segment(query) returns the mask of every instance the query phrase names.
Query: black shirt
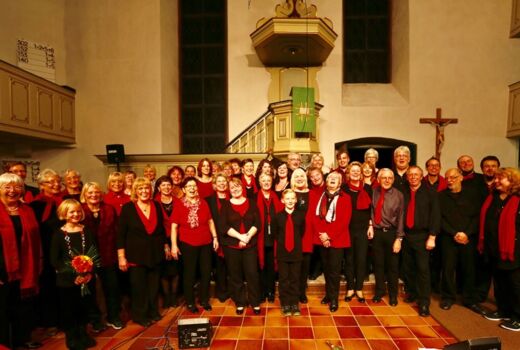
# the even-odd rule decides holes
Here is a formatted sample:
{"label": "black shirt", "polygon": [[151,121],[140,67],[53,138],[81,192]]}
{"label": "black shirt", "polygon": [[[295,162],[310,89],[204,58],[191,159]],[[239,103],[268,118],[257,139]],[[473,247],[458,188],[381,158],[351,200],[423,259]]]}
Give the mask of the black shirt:
{"label": "black shirt", "polygon": [[408,228],[406,224],[406,220],[409,203],[411,199],[411,190],[409,186],[404,192],[405,206],[405,230],[407,233],[426,232],[432,235],[437,235],[440,230],[440,224],[441,220],[439,202],[437,192],[423,185],[421,185],[417,190],[415,196],[414,223],[413,228]]}
{"label": "black shirt", "polygon": [[[292,214],[288,214],[284,209],[274,217],[272,228],[277,244],[276,256],[277,260],[289,262],[301,261],[303,259],[302,248],[302,239],[305,229],[305,213],[299,210],[294,210]],[[292,251],[288,252],[285,247],[286,235],[286,224],[288,215],[292,215],[294,238],[294,247]]]}

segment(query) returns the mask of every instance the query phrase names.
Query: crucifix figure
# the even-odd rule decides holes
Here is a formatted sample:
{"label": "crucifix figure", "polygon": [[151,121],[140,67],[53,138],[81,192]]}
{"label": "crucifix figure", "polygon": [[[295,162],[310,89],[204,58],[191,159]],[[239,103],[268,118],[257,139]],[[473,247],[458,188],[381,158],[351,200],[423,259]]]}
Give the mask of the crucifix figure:
{"label": "crucifix figure", "polygon": [[454,124],[458,123],[458,118],[442,118],[442,112],[441,108],[436,108],[436,118],[420,118],[420,124],[424,124],[428,123],[436,127],[435,157],[440,160],[441,152],[444,142],[444,129],[447,125],[452,123]]}

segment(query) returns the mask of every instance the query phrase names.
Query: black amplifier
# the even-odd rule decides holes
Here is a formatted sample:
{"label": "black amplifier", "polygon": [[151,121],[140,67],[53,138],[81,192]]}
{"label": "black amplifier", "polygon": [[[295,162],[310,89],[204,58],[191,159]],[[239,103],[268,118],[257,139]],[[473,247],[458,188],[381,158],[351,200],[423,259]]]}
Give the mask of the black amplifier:
{"label": "black amplifier", "polygon": [[210,346],[212,326],[208,318],[191,318],[187,319],[182,319],[178,321],[178,345],[180,349],[193,348],[201,348]]}

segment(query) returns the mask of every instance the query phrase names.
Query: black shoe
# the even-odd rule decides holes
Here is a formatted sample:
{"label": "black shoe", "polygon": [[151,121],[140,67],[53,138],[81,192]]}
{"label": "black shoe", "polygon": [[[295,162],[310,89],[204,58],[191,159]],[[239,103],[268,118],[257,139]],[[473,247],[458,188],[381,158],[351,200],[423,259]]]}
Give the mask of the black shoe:
{"label": "black shoe", "polygon": [[308,299],[306,295],[301,295],[299,299],[300,303],[305,304],[309,303],[308,302]]}
{"label": "black shoe", "polygon": [[22,347],[28,349],[36,349],[42,347],[43,345],[42,343],[34,341],[30,341],[23,344]]}
{"label": "black shoe", "polygon": [[389,305],[393,307],[397,306],[398,302],[396,297],[390,297],[389,300]]}
{"label": "black shoe", "polygon": [[375,303],[380,303],[382,300],[382,296],[376,295],[372,298],[372,301]]}
{"label": "black shoe", "polygon": [[257,306],[253,307],[253,312],[255,315],[259,315],[261,313],[261,309],[260,306]]}
{"label": "black shoe", "polygon": [[118,330],[122,329],[124,326],[124,325],[121,320],[117,319],[114,320],[108,321],[107,322],[107,326],[114,328],[112,329]]}
{"label": "black shoe", "polygon": [[353,290],[351,294],[348,293],[348,291],[344,299],[346,302],[350,302],[353,298],[355,293],[354,292]]}
{"label": "black shoe", "polygon": [[134,322],[146,328],[150,326],[151,324],[152,323],[148,320],[134,320]]}
{"label": "black shoe", "polygon": [[96,321],[92,322],[92,331],[95,333],[99,333],[103,331],[107,328],[105,324],[104,324],[99,321]]}
{"label": "black shoe", "polygon": [[289,306],[282,306],[282,310],[281,308],[282,314],[283,316],[287,317],[292,315],[291,307]]}
{"label": "black shoe", "polygon": [[338,303],[336,302],[331,302],[329,306],[330,313],[331,312],[336,312],[338,309]]}
{"label": "black shoe", "polygon": [[366,301],[362,291],[356,291],[356,297],[358,301],[358,302],[362,303],[366,303],[364,302]]}
{"label": "black shoe", "polygon": [[467,305],[463,305],[472,311],[480,315],[485,315],[486,312],[485,311],[479,304],[471,304]]}
{"label": "black shoe", "polygon": [[439,306],[440,306],[440,308],[444,310],[448,310],[452,308],[453,302],[450,300],[442,300]]}
{"label": "black shoe", "polygon": [[506,320],[508,321],[503,321],[499,326],[504,329],[517,332],[520,331],[520,322],[516,320]]}
{"label": "black shoe", "polygon": [[244,307],[242,306],[240,306],[236,308],[236,314],[238,315],[242,315],[244,312]]}
{"label": "black shoe", "polygon": [[416,301],[416,296],[409,294],[402,300],[406,303],[412,303]]}
{"label": "black shoe", "polygon": [[198,313],[199,311],[197,307],[193,304],[189,304],[188,306],[187,304],[187,309],[192,313]]}
{"label": "black shoe", "polygon": [[320,303],[324,305],[327,304],[331,303],[330,302],[330,298],[326,296],[321,300],[321,302]]}
{"label": "black shoe", "polygon": [[275,297],[274,293],[268,293],[267,296],[267,300],[269,303],[273,303],[275,301]]}
{"label": "black shoe", "polygon": [[291,312],[293,316],[300,316],[301,314],[301,312],[298,306],[299,305],[292,305],[290,308]]}
{"label": "black shoe", "polygon": [[483,317],[489,320],[494,321],[501,321],[507,320],[511,319],[505,316],[501,313],[497,311],[494,312],[487,312],[483,314]]}
{"label": "black shoe", "polygon": [[207,311],[211,311],[212,309],[211,305],[210,304],[206,302],[207,303],[201,303],[201,307],[205,310]]}
{"label": "black shoe", "polygon": [[430,315],[429,307],[426,305],[420,305],[419,308],[419,315],[423,317],[426,317]]}

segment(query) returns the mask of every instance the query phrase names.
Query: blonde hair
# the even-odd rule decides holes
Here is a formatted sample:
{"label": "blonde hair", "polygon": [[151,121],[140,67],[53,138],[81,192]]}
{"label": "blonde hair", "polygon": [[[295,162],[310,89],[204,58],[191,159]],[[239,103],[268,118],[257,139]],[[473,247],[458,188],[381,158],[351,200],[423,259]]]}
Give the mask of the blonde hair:
{"label": "blonde hair", "polygon": [[43,170],[38,174],[37,179],[38,184],[40,185],[49,180],[46,180],[51,177],[56,178],[57,178],[59,182],[61,180],[59,174],[55,171],[52,169],[51,169],[48,168]]}
{"label": "blonde hair", "polygon": [[295,195],[296,195],[296,192],[293,190],[289,188],[290,189],[286,189],[282,192],[281,197],[282,199],[286,197],[285,196],[288,194],[292,194],[291,193]]}
{"label": "blonde hair", "polygon": [[79,208],[81,212],[81,217],[80,221],[83,221],[85,217],[85,214],[83,209],[81,205],[77,200],[73,199],[65,199],[58,207],[56,212],[60,220],[66,220],[67,214],[72,208]]}
{"label": "blonde hair", "polygon": [[132,186],[131,196],[131,200],[133,201],[137,201],[137,191],[138,187],[144,186],[148,186],[150,189],[150,193],[152,190],[152,186],[150,180],[146,178],[142,177],[137,177],[134,182]]}
{"label": "blonde hair", "polygon": [[111,191],[110,190],[110,184],[114,181],[119,180],[123,182],[124,185],[125,180],[125,176],[120,172],[113,172],[109,174],[107,181],[107,190]]}
{"label": "blonde hair", "polygon": [[96,182],[89,182],[85,183],[80,194],[80,202],[82,203],[86,203],[86,198],[85,200],[86,193],[90,188],[94,187],[98,189],[101,193],[101,201],[103,198],[103,191],[100,184]]}
{"label": "blonde hair", "polygon": [[506,192],[512,195],[516,195],[520,194],[520,172],[517,168],[508,167],[504,168],[499,168],[494,176],[499,177],[505,177],[510,181],[511,185],[510,189]]}
{"label": "blonde hair", "polygon": [[296,186],[295,183],[295,179],[296,175],[300,174],[300,173],[304,175],[305,179],[305,183],[304,188],[307,189],[308,189],[308,185],[307,176],[304,170],[300,168],[296,168],[292,173],[290,183],[291,189],[293,189],[294,190]]}

